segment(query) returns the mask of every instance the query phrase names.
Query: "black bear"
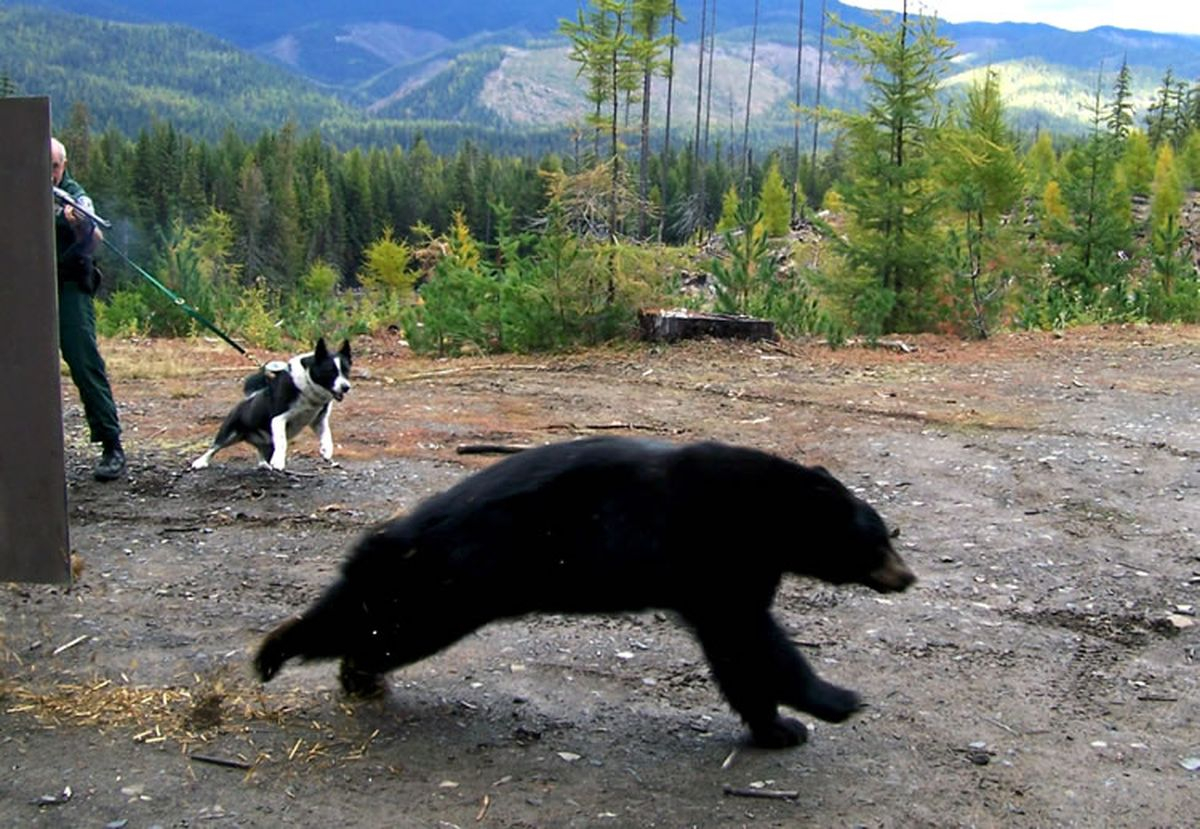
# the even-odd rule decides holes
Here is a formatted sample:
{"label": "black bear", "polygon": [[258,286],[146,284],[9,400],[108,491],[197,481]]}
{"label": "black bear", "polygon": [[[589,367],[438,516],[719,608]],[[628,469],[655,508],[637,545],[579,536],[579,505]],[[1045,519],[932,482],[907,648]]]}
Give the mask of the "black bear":
{"label": "black bear", "polygon": [[761,451],[709,442],[681,445],[608,436],[542,446],[506,458],[419,504],[409,515],[381,522],[361,537],[343,565],[341,577],[303,614],[281,625],[265,638],[254,661],[263,682],[272,679],[288,659],[341,659],[340,681],[347,694],[380,694],[384,673],[434,654],[490,621],[533,613],[602,613],[660,608],[675,611],[691,626],[731,707],[743,718],[756,744],[767,747],[793,746],[807,738],[804,724],[778,715],[780,703],[831,722],[843,721],[861,707],[858,695],[819,678],[769,613],[783,573],[798,573],[836,584],[859,583],[883,592],[905,590],[916,578],[894,550],[879,514],[821,467],[806,467]]}

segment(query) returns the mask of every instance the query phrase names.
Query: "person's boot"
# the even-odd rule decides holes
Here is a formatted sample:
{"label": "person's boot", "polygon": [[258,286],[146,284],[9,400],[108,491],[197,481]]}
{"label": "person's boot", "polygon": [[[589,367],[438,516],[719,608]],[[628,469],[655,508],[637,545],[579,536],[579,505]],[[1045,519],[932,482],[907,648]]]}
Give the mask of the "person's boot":
{"label": "person's boot", "polygon": [[102,455],[93,472],[94,480],[106,482],[114,480],[122,476],[126,469],[126,461],[122,446],[119,440],[105,442]]}

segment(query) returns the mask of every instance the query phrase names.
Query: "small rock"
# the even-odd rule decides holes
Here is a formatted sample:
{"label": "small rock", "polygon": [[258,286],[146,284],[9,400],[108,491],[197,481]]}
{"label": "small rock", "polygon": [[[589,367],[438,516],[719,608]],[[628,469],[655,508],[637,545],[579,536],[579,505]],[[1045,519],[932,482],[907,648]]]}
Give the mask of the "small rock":
{"label": "small rock", "polygon": [[1194,626],[1196,623],[1193,618],[1180,614],[1169,614],[1166,621],[1177,630],[1183,630]]}

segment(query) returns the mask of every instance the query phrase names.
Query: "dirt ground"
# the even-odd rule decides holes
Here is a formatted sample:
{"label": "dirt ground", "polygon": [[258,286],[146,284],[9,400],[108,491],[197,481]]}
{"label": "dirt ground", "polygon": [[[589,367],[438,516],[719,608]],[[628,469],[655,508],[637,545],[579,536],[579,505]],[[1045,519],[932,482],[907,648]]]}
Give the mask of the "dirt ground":
{"label": "dirt ground", "polygon": [[[1136,327],[1000,336],[985,344],[916,337],[903,349],[708,341],[599,350],[552,358],[419,359],[388,337],[356,339],[355,388],[334,413],[335,466],[320,461],[311,434],[295,441],[286,474],[258,470],[248,446],[226,450],[202,473],[188,468],[237,397],[248,363],[219,342],[105,342],[126,432],[131,467],[124,482],[95,484],[74,387],[64,384],[71,542],[84,567],[74,586],[0,585],[0,823],[13,826],[778,827],[1187,827],[1200,811],[1200,447],[1200,329]],[[813,722],[809,744],[775,753],[746,747],[741,724],[716,691],[696,644],[667,614],[531,618],[490,626],[438,656],[392,674],[386,699],[352,704],[339,695],[334,664],[290,665],[267,687],[250,676],[248,658],[265,630],[304,607],[332,578],[347,546],[367,524],[405,509],[497,458],[456,452],[463,444],[558,442],[594,432],[739,442],[828,467],[901,529],[900,549],[921,580],[907,593],[890,596],[787,579],[775,609],[796,642],[827,679],[860,690],[870,707],[844,726]],[[695,515],[696,522],[755,522],[756,515]]]}

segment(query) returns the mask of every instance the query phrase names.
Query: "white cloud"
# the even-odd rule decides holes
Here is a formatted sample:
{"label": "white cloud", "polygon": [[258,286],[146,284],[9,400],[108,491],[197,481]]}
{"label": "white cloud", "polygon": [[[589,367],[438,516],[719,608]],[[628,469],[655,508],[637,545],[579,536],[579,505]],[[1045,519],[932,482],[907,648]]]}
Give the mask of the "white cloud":
{"label": "white cloud", "polygon": [[[1084,31],[1100,26],[1109,26],[1165,33],[1200,34],[1200,3],[1186,0],[1001,0],[909,0],[909,12],[933,15],[948,22],[1038,22],[1073,31]],[[860,8],[900,11],[903,5],[902,0],[842,0]]]}

